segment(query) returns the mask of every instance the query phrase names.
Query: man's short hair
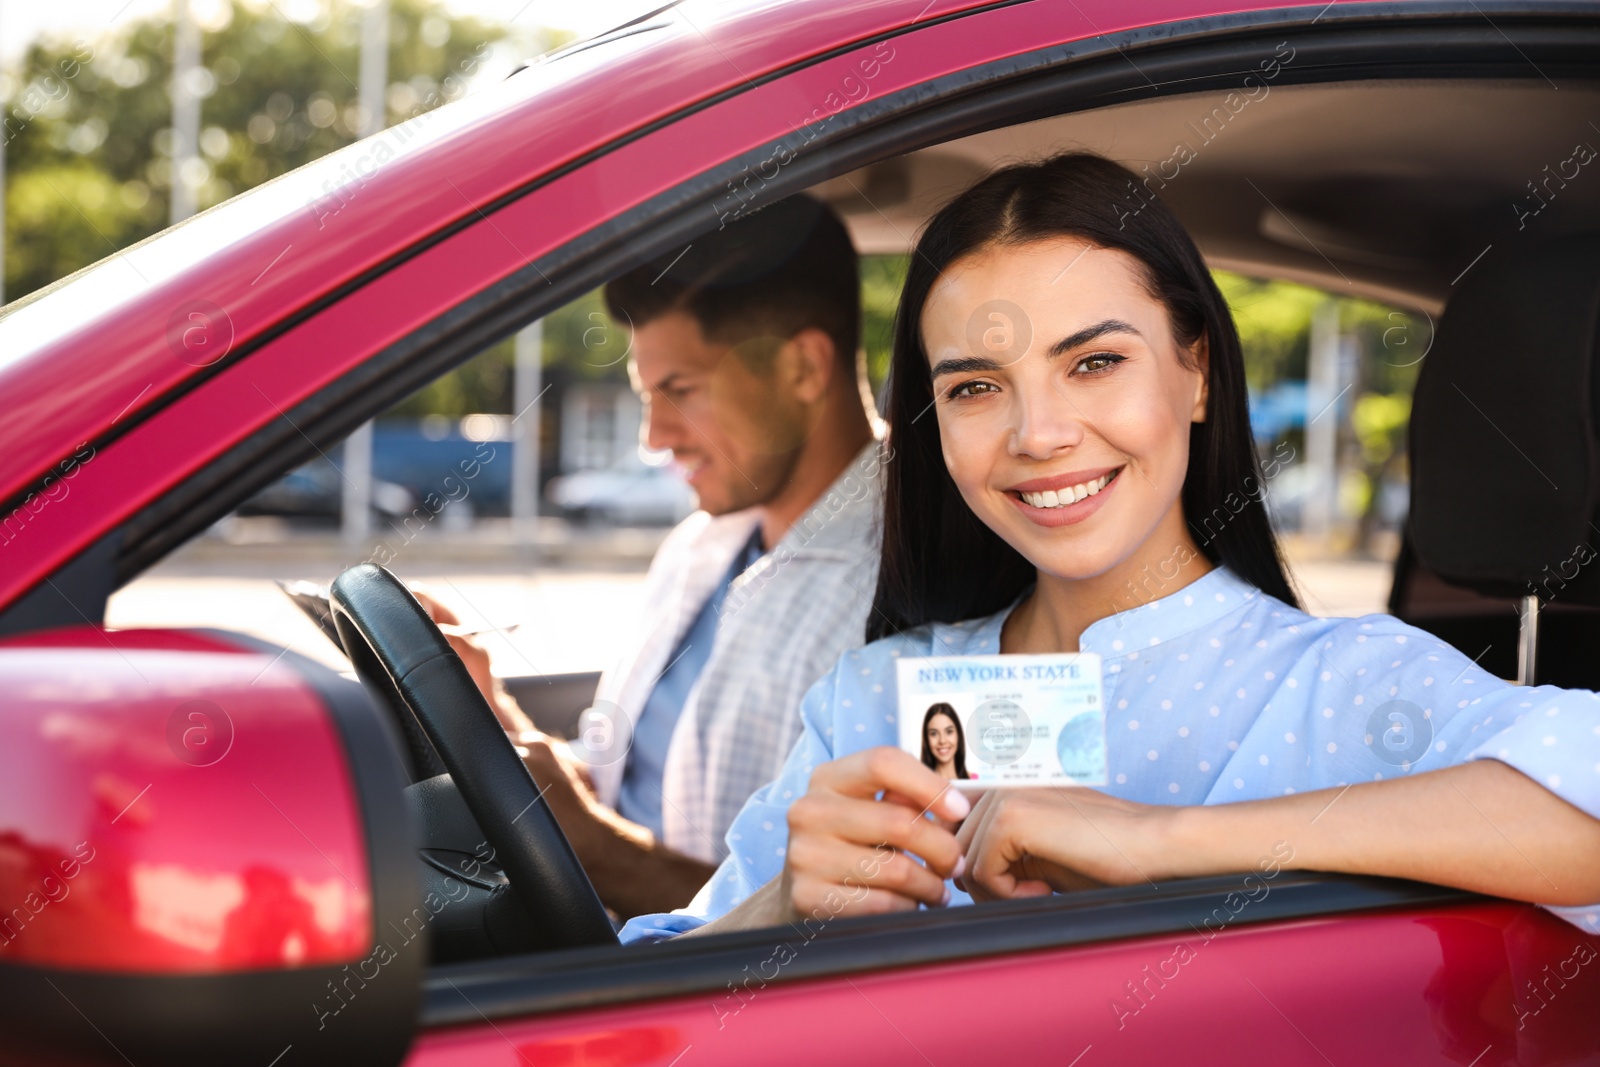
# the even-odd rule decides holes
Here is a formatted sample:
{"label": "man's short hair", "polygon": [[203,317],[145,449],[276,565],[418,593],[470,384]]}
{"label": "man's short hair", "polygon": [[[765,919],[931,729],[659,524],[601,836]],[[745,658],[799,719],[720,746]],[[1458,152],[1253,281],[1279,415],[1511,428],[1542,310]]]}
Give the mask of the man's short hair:
{"label": "man's short hair", "polygon": [[724,228],[695,238],[686,251],[676,249],[609,282],[603,291],[607,309],[614,321],[636,327],[678,310],[692,316],[708,340],[734,345],[759,337],[788,339],[805,328],[819,328],[833,340],[839,359],[850,366],[855,362],[859,335],[860,292],[857,257],[846,227],[831,209],[807,196],[795,195],[727,224]]}

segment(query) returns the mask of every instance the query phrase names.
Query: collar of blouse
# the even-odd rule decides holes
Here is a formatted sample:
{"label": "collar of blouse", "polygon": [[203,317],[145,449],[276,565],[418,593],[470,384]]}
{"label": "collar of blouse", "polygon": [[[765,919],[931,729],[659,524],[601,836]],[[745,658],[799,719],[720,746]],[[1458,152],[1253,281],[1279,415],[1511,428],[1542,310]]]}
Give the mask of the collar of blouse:
{"label": "collar of blouse", "polygon": [[[1148,602],[1114,614],[1089,625],[1080,638],[1080,651],[1097,653],[1107,660],[1167,642],[1206,627],[1263,593],[1224,566],[1218,566],[1194,582],[1169,591],[1158,576],[1148,574],[1135,593]],[[931,627],[933,655],[973,655],[998,654],[1002,624],[1016,604],[1032,590],[1028,589],[1008,608],[986,618],[949,624],[936,623]]]}

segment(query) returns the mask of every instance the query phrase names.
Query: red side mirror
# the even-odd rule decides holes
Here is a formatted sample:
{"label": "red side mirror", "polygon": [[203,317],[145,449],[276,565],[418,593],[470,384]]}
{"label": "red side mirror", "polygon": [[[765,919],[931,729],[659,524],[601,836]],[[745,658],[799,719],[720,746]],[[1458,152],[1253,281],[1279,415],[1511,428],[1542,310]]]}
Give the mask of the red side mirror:
{"label": "red side mirror", "polygon": [[427,911],[421,907],[402,796],[403,764],[389,729],[358,685],[304,659],[228,636],[174,631],[107,632],[84,626],[0,642],[0,1033],[0,1062],[269,1062],[292,1046],[295,1063],[398,1063],[410,1039],[427,951]]}

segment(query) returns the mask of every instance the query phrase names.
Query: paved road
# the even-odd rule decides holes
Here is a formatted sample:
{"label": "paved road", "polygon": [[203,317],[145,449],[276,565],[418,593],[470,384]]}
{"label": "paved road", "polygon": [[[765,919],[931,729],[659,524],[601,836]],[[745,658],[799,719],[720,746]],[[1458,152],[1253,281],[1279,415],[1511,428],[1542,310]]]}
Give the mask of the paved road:
{"label": "paved road", "polygon": [[[610,659],[609,643],[622,625],[640,610],[643,570],[611,571],[541,569],[525,574],[417,567],[405,576],[455,608],[467,627],[518,627],[512,634],[484,636],[498,674],[558,673],[601,669]],[[106,612],[108,624],[119,628],[208,626],[240,631],[289,648],[340,669],[347,669],[342,656],[274,584],[275,577],[326,581],[327,575],[274,568],[267,573],[185,575],[180,568],[163,567],[143,576],[113,596]]]}

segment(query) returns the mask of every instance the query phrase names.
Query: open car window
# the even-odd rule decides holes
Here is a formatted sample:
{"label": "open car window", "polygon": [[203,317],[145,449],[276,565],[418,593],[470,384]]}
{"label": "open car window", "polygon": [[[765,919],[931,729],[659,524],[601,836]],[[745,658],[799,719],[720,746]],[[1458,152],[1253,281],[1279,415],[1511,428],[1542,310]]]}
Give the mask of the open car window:
{"label": "open car window", "polygon": [[[112,625],[231,625],[343,669],[343,658],[277,588],[278,581],[325,583],[350,563],[374,560],[465,609],[463,622],[492,646],[496,670],[544,728],[570,735],[607,657],[615,623],[637,611],[644,568],[665,533],[695,502],[662,461],[638,445],[639,406],[625,374],[629,339],[592,291],[491,344],[379,414],[368,446],[332,440],[114,595],[107,615]],[[1311,207],[1284,216],[1264,192],[1252,226],[1218,233],[1217,276],[1245,336],[1258,448],[1269,478],[1261,493],[1290,544],[1309,605],[1321,614],[1355,615],[1384,609],[1405,513],[1405,415],[1418,364],[1431,341],[1439,299],[1429,291],[1399,293],[1384,262],[1358,284],[1328,286],[1327,261],[1301,238],[1283,236]],[[1231,204],[1234,161],[1270,153],[1286,119],[1291,130],[1339,108],[1344,86],[1270,83],[1274,87],[1234,113],[1216,93],[1188,93],[1006,125],[875,161],[802,189],[839,210],[863,254],[864,365],[874,392],[884,381],[890,323],[912,232],[952,193],[1003,160],[1064,141],[1106,151],[1121,143],[1136,154],[1186,130],[1196,158],[1155,171],[1146,192],[1129,190],[1130,213],[1156,188],[1199,220]],[[1490,107],[1494,91],[1478,88],[1459,106],[1460,84],[1413,81],[1391,84],[1397,110],[1438,113]],[[1307,912],[1351,907],[1338,892],[1296,890]],[[365,484],[356,486],[344,449],[370,447]],[[1406,890],[1374,887],[1367,899],[1404,901]],[[366,493],[366,517],[352,524],[347,508]],[[1147,928],[1158,933],[1183,907],[1173,906]],[[1130,894],[1107,891],[1099,907],[1131,902]],[[1291,141],[1280,149],[1287,158],[1305,147]]]}

